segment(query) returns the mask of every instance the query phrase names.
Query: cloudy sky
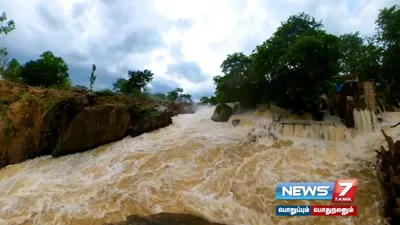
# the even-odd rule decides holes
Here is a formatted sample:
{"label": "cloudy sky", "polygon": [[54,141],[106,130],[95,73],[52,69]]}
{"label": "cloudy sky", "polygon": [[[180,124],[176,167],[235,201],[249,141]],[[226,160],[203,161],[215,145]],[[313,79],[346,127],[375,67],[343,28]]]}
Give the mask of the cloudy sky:
{"label": "cloudy sky", "polygon": [[98,77],[95,85],[96,89],[109,88],[117,78],[126,76],[128,70],[151,69],[156,76],[150,86],[153,92],[166,92],[180,86],[196,99],[204,95],[212,95],[214,91],[212,77],[220,73],[220,64],[228,54],[238,51],[249,53],[272,34],[282,21],[286,20],[289,16],[303,11],[323,21],[325,28],[328,32],[337,34],[358,31],[363,35],[368,35],[374,32],[374,22],[380,9],[398,3],[399,0],[229,0],[0,0],[0,11],[5,11],[10,19],[16,22],[16,30],[11,34],[0,39],[0,47],[7,47],[11,55],[23,63],[31,59],[36,59],[42,52],[49,50],[65,59],[70,69],[70,75],[74,83],[87,86],[92,64],[96,64],[98,69]]}

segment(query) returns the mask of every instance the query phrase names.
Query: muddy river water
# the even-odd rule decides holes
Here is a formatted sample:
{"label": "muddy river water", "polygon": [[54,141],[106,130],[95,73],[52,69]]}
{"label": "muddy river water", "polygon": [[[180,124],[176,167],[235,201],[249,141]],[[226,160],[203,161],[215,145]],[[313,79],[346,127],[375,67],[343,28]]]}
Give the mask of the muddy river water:
{"label": "muddy river water", "polygon": [[[382,136],[378,131],[361,134],[357,131],[352,131],[340,126],[325,128],[332,138],[303,138],[306,128],[284,127],[280,132],[291,141],[277,141],[266,135],[261,135],[256,142],[248,142],[248,132],[266,132],[264,125],[270,123],[272,118],[269,112],[259,112],[233,117],[242,119],[240,125],[235,127],[230,123],[215,123],[210,120],[213,108],[202,108],[196,114],[173,117],[173,125],[138,137],[125,139],[90,151],[58,158],[44,157],[38,158],[4,168],[0,170],[0,224],[9,225],[20,224],[51,225],[55,224],[66,225],[102,225],[107,222],[116,222],[124,220],[127,215],[136,214],[145,215],[163,212],[190,213],[214,222],[239,225],[300,224],[356,224],[364,225],[385,224],[382,208],[382,194],[378,183],[377,174],[373,168],[376,157],[374,150],[386,144]],[[359,187],[355,203],[359,208],[359,217],[275,217],[275,205],[294,204],[329,204],[329,202],[287,201],[276,201],[275,194],[277,183],[285,181],[333,181],[339,178],[355,178],[359,180]],[[400,114],[385,114],[384,119],[387,124],[397,123],[400,119]],[[387,132],[395,138],[400,136],[400,129],[392,129]],[[307,128],[319,132],[323,132],[315,128]]]}

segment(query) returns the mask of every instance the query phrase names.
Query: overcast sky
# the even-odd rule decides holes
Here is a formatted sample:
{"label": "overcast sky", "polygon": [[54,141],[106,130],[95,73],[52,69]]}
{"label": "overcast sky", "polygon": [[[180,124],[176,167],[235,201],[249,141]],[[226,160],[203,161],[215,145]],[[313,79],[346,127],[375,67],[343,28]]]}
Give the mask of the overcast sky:
{"label": "overcast sky", "polygon": [[286,20],[289,16],[303,11],[323,21],[326,31],[336,34],[358,31],[363,35],[373,34],[375,27],[374,22],[380,9],[394,5],[400,0],[249,0],[0,0],[0,11],[5,11],[10,19],[16,21],[16,31],[4,38],[0,39],[0,47],[7,47],[12,57],[17,58],[21,63],[37,58],[43,51],[50,50],[56,55],[63,57],[69,65],[70,73],[73,83],[88,86],[91,64],[96,64],[98,77],[94,86],[96,89],[109,88],[117,78],[126,76],[128,70],[136,70],[151,69],[155,75],[151,88],[153,92],[167,92],[179,86],[196,98],[205,95],[212,95],[214,91],[212,77],[220,73],[220,64],[228,54],[239,51],[248,54],[272,34],[282,21]]}

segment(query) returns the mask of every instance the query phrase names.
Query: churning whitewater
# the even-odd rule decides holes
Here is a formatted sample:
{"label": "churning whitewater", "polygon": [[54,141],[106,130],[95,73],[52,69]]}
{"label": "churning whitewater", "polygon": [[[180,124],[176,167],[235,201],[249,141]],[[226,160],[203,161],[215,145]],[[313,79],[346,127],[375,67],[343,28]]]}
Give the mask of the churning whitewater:
{"label": "churning whitewater", "polygon": [[[63,224],[77,225],[82,224],[102,225],[107,222],[116,222],[124,220],[126,216],[134,214],[145,215],[163,212],[188,213],[219,223],[243,225],[295,224],[385,224],[382,207],[382,198],[376,173],[373,167],[376,156],[375,150],[381,145],[386,146],[384,139],[378,131],[358,135],[342,126],[312,128],[288,126],[279,129],[284,138],[276,139],[267,133],[273,117],[270,111],[254,113],[232,117],[241,119],[240,125],[235,127],[230,123],[214,123],[210,119],[214,108],[201,108],[196,114],[180,115],[174,118],[171,126],[133,138],[129,138],[86,152],[58,158],[44,157],[38,158],[0,169],[0,223],[5,225],[24,224],[46,225]],[[337,217],[331,218],[317,217],[275,217],[275,205],[309,204],[309,201],[275,201],[275,192],[278,183],[286,181],[333,181],[339,178],[355,178],[359,180],[359,189],[355,203],[359,208],[359,216],[352,218]],[[384,115],[386,124],[398,123],[400,117],[393,113]],[[400,129],[389,129],[383,123],[382,127],[395,137],[400,135]],[[365,123],[365,115],[357,119],[358,128]],[[257,137],[257,142],[248,141],[249,132]],[[312,203],[326,205],[331,202],[321,201]],[[327,138],[314,138],[322,135]]]}

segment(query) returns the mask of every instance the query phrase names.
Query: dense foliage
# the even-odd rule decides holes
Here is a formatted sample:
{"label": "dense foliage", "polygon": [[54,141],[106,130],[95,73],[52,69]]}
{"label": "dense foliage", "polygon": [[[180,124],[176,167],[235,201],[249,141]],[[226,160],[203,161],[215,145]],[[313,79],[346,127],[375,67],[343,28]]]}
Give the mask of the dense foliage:
{"label": "dense foliage", "polygon": [[135,71],[128,71],[128,79],[119,78],[113,85],[115,91],[125,94],[132,94],[137,95],[141,94],[143,88],[145,88],[148,83],[152,80],[154,75],[150,70],[146,70],[142,71],[137,70]]}
{"label": "dense foliage", "polygon": [[[361,37],[359,32],[337,35],[327,33],[323,28],[323,23],[304,13],[291,16],[278,27],[272,36],[256,47],[250,56],[240,52],[230,53],[221,65],[221,73],[213,78],[216,86],[215,96],[201,98],[200,103],[213,105],[224,102],[240,102],[243,107],[253,108],[260,104],[273,104],[290,109],[295,113],[316,112],[321,104],[321,95],[335,92],[335,84],[340,84],[340,75],[357,74],[361,81],[374,80],[379,98],[388,105],[400,106],[400,82],[398,74],[400,70],[400,9],[397,5],[380,10],[376,23],[376,34],[370,37]],[[43,52],[38,59],[30,61],[22,65],[14,58],[9,61],[7,49],[0,47],[0,74],[3,79],[35,86],[66,88],[71,88],[72,84],[68,72],[68,67],[63,58],[56,56],[50,51]],[[117,93],[168,101],[192,102],[191,95],[184,93],[182,88],[177,88],[167,93],[152,93],[147,86],[153,79],[154,75],[150,70],[129,70],[126,78],[117,79],[113,84],[113,90],[103,90],[97,92],[107,95]],[[13,20],[9,20],[4,12],[0,17],[0,35],[7,35],[15,29],[15,24]],[[89,77],[89,89],[92,90],[97,77],[95,74],[96,66],[92,65],[92,72]]]}
{"label": "dense foliage", "polygon": [[167,100],[175,102],[177,101],[180,102],[192,103],[191,95],[189,94],[184,94],[182,88],[176,88],[176,89],[167,93],[166,98]]}
{"label": "dense foliage", "polygon": [[[240,52],[228,55],[221,65],[222,74],[214,77],[216,88],[215,97],[203,97],[199,100],[204,104],[214,104],[224,102],[240,102],[243,106],[254,107],[261,103],[268,104],[272,103],[285,108],[292,109],[293,113],[316,112],[321,102],[320,95],[329,94],[334,91],[334,83],[340,80],[339,75],[358,74],[359,79],[363,81],[371,79],[375,81],[379,94],[383,101],[389,104],[398,106],[400,101],[400,78],[396,75],[400,69],[400,10],[398,6],[382,9],[376,21],[377,29],[377,34],[372,37],[360,37],[359,32],[344,34],[338,36],[327,33],[323,28],[322,23],[304,13],[292,16],[279,27],[272,36],[254,49],[252,54],[248,56]],[[215,98],[215,102],[210,100]]]}
{"label": "dense foliage", "polygon": [[200,98],[200,103],[203,104],[208,105],[208,104],[212,105],[216,105],[217,103],[216,97],[214,96],[209,97],[205,96],[204,96]]}
{"label": "dense foliage", "polygon": [[64,85],[68,82],[69,76],[68,71],[68,67],[64,60],[60,57],[56,57],[52,52],[47,51],[40,55],[40,58],[34,61],[30,61],[23,65],[20,74],[21,79],[23,83],[33,86],[37,86],[50,87],[54,86],[59,87]]}

